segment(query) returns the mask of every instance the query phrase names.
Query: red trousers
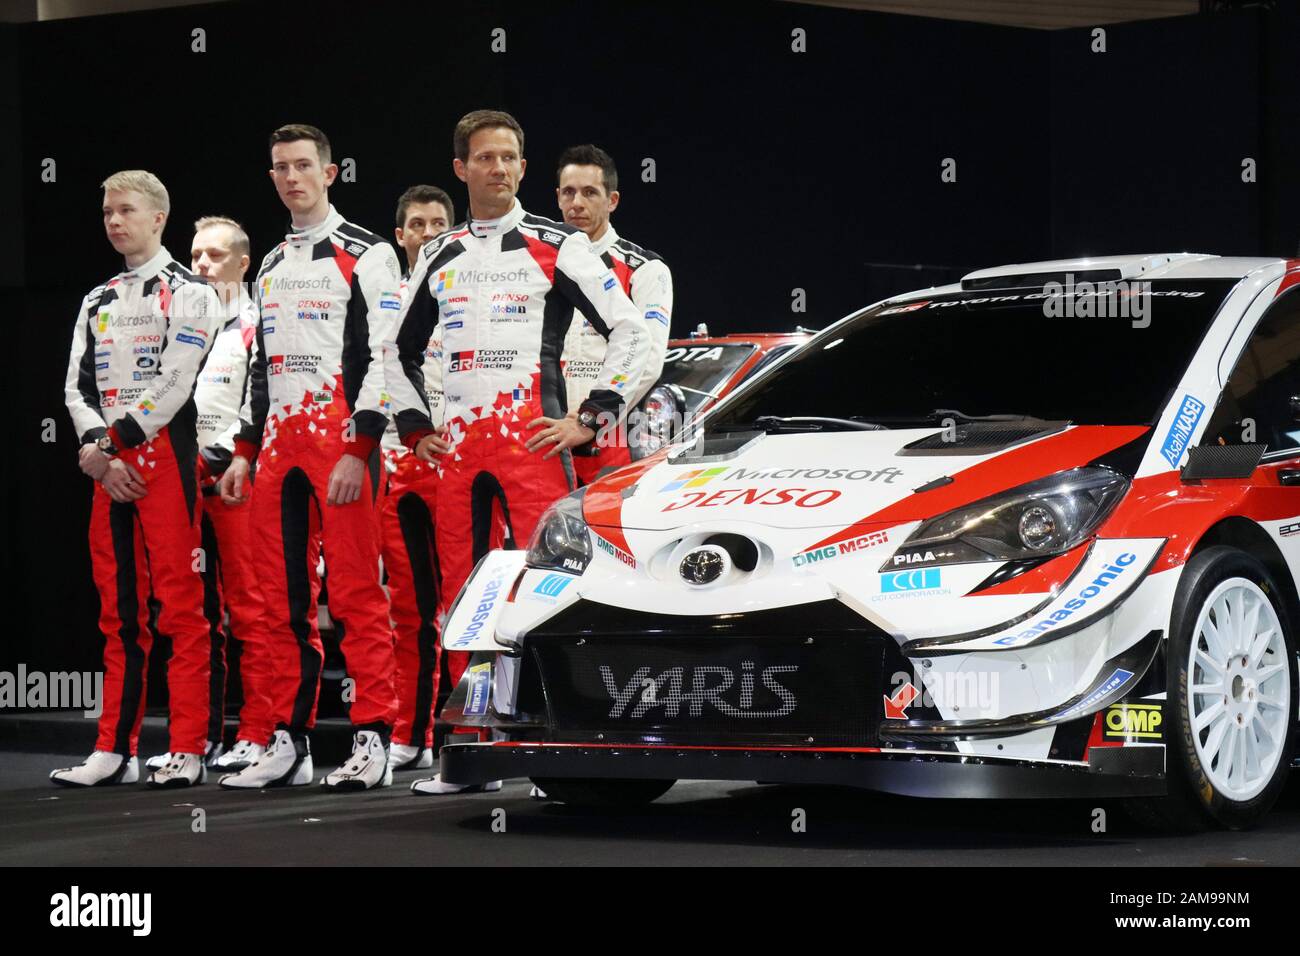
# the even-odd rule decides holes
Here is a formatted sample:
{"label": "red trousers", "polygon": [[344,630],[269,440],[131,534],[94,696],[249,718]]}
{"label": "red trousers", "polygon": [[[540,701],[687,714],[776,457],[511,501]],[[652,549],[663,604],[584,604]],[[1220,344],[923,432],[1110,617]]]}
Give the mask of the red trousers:
{"label": "red trousers", "polygon": [[631,463],[629,448],[625,445],[611,445],[599,448],[598,454],[594,456],[573,456],[574,468],[579,485],[584,486],[593,482],[601,471],[618,468]]}
{"label": "red trousers", "polygon": [[99,624],[106,641],[104,652],[105,673],[103,711],[98,723],[97,749],[129,756],[137,752],[139,730],[145,709],[148,659],[152,644],[148,601],[151,592],[159,603],[158,630],[172,639],[172,656],[168,669],[170,708],[170,750],[202,755],[208,731],[210,648],[209,625],[204,616],[204,591],[201,577],[198,487],[194,450],[178,455],[165,428],[153,441],[122,453],[121,458],[143,477],[148,493],[134,503],[115,503],[97,482],[95,487],[89,535],[93,574],[101,605]]}
{"label": "red trousers", "polygon": [[[527,548],[538,520],[551,504],[574,489],[571,456],[567,451],[544,461],[543,452],[529,453],[521,440],[497,436],[493,419],[481,420],[456,450],[459,462],[443,455],[443,470],[437,498],[436,539],[442,579],[441,614],[445,614],[465,584],[476,563],[493,547],[503,528],[505,548]],[[468,662],[469,653],[449,651],[449,669],[453,682],[458,682]]]}
{"label": "red trousers", "polygon": [[395,715],[393,640],[388,618],[388,603],[379,580],[378,523],[373,512],[376,471],[368,467],[360,499],[346,505],[327,505],[329,475],[345,450],[340,439],[324,440],[303,421],[280,422],[274,446],[261,451],[251,505],[254,548],[263,602],[263,622],[272,670],[272,711],[276,724],[298,734],[314,726],[324,656],[316,618],[320,581],[315,567],[323,545],[329,570],[329,611],[340,634],[348,675],[353,680],[350,715],[354,727],[392,726]]}
{"label": "red trousers", "polygon": [[208,609],[209,622],[215,621],[211,657],[212,676],[209,739],[218,741],[223,730],[226,666],[224,633],[220,626],[221,608],[228,610],[231,635],[241,644],[240,667],[243,697],[237,738],[265,745],[274,730],[271,700],[272,669],[263,624],[263,603],[258,584],[251,529],[251,506],[228,506],[217,495],[204,496],[204,545],[208,560],[205,576],[211,583],[207,590],[207,598],[216,605]]}
{"label": "red trousers", "polygon": [[391,619],[393,624],[397,709],[391,741],[404,745],[431,747],[440,673],[438,633],[439,575],[434,539],[437,478],[435,469],[419,460],[411,453],[393,459],[398,471],[387,475],[387,486],[379,509],[383,561],[387,571]]}

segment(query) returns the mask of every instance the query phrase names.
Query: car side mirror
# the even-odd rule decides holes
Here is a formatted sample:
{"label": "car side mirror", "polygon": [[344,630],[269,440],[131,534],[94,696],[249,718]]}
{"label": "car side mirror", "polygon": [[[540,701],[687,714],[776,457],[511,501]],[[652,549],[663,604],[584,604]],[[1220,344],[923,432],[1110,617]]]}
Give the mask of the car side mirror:
{"label": "car side mirror", "polygon": [[1290,409],[1292,421],[1296,423],[1300,423],[1300,396],[1292,396],[1289,400]]}

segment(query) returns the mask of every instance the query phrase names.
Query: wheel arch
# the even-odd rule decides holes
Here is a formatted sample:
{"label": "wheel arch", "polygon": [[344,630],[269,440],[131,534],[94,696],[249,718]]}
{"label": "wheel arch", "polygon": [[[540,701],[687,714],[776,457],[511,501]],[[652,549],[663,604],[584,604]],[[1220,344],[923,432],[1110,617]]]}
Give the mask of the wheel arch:
{"label": "wheel arch", "polygon": [[1236,548],[1254,556],[1264,564],[1281,590],[1288,620],[1292,627],[1300,626],[1300,598],[1295,579],[1286,560],[1277,544],[1262,527],[1250,519],[1240,516],[1229,516],[1218,521],[1208,529],[1197,542],[1188,558],[1212,546],[1228,546]]}

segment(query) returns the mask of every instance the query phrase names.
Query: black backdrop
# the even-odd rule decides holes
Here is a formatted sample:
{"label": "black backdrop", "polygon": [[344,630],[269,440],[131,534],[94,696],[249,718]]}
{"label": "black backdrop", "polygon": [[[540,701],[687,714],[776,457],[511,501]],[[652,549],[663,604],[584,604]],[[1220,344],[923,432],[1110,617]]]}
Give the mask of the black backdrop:
{"label": "black backdrop", "polygon": [[[1071,255],[1194,249],[1225,254],[1295,254],[1300,237],[1300,124],[1295,123],[1300,23],[1293,0],[1274,10],[1107,26],[1107,53],[1094,53],[1089,29],[1043,32],[777,3],[588,3],[282,2],[258,1],[0,28],[0,306],[8,322],[8,432],[4,450],[6,614],[0,639],[0,667],[96,668],[95,608],[85,541],[90,486],[75,469],[75,442],[60,391],[78,297],[119,268],[98,221],[99,183],[111,170],[140,166],[158,172],[173,196],[166,244],[183,259],[196,216],[224,212],[247,223],[257,259],[283,233],[285,218],[267,176],[266,134],[284,122],[312,122],[329,132],[337,157],[355,160],[356,182],[336,184],[330,197],[347,217],[389,235],[396,197],[409,183],[429,182],[447,187],[464,213],[464,192],[450,171],[451,127],[469,109],[499,106],[517,115],[527,132],[524,206],[554,217],[553,169],[558,150],[575,142],[599,142],[621,162],[623,204],[615,219],[621,233],[665,255],[675,273],[678,335],[704,320],[717,332],[820,326],[871,300],[994,264]],[[1258,163],[1258,183],[1240,181],[1245,157]],[[793,29],[806,30],[807,53],[791,52]],[[956,160],[957,182],[941,182],[943,159]],[[790,312],[795,288],[806,291],[807,313]],[[205,30],[206,52],[192,52],[193,30]],[[496,28],[505,30],[505,53],[490,49]],[[46,420],[56,423],[57,442],[41,441]],[[46,158],[55,160],[55,182],[40,178]],[[655,161],[655,182],[640,178],[646,158]]]}

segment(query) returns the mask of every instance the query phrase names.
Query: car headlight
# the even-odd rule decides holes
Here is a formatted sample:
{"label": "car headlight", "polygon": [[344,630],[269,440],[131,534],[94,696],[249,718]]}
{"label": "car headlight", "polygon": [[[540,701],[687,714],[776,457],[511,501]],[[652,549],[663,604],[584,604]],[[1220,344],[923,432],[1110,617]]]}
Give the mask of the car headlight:
{"label": "car headlight", "polygon": [[537,568],[546,568],[581,574],[590,562],[592,555],[590,536],[582,512],[583,490],[580,490],[554,503],[543,515],[536,526],[526,558],[528,565]]}
{"label": "car headlight", "polygon": [[923,522],[884,565],[881,572],[909,567],[992,561],[1005,561],[1050,556],[1066,552],[1090,537],[1129,488],[1129,480],[1108,468],[1093,466],[1065,471],[962,507]]}
{"label": "car headlight", "polygon": [[642,403],[638,426],[629,439],[629,452],[631,460],[640,460],[674,441],[681,426],[685,400],[679,388],[672,385],[659,385],[650,391]]}

